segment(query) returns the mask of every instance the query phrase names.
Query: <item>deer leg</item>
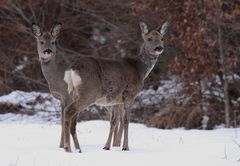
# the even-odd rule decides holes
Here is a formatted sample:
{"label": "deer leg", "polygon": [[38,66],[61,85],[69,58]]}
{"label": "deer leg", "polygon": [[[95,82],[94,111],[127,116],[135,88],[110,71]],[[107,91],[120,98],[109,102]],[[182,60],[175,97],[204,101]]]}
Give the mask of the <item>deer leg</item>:
{"label": "deer leg", "polygon": [[117,113],[118,115],[118,124],[116,124],[120,127],[117,127],[117,131],[116,130],[115,128],[116,133],[117,132],[116,136],[116,138],[114,134],[114,141],[113,146],[119,146],[117,147],[121,146],[121,141],[123,130],[123,123],[122,118],[124,109],[122,105],[118,107],[119,109]]}
{"label": "deer leg", "polygon": [[119,132],[118,134],[119,128],[119,119],[117,119],[116,126],[114,131],[113,140],[113,146],[117,146],[117,142],[118,136]]}
{"label": "deer leg", "polygon": [[[120,122],[118,123],[120,123],[118,131],[118,134],[116,138],[115,146],[119,146],[117,147],[121,146],[121,140],[123,132],[123,127],[124,129],[123,125],[123,121],[120,119]],[[123,117],[119,117],[121,118]]]}
{"label": "deer leg", "polygon": [[74,116],[77,112],[77,110],[74,105],[75,104],[71,104],[71,105],[65,108],[64,111],[64,148],[66,152],[71,152],[70,141],[70,136],[71,128],[72,120]]}
{"label": "deer leg", "polygon": [[70,143],[70,118],[65,116],[66,114],[64,111],[64,124],[63,126],[64,130],[63,134],[64,132],[64,150],[67,152],[71,152]]}
{"label": "deer leg", "polygon": [[[71,125],[73,123],[76,127],[76,120],[74,120],[74,117],[78,113],[81,111],[82,111],[91,104],[95,102],[95,96],[88,95],[91,94],[90,92],[91,92],[88,88],[84,88],[85,91],[80,91],[82,92],[81,94],[83,95],[79,96],[79,100],[77,100],[64,109],[64,148],[66,152],[71,152],[70,143],[70,139]],[[74,123],[71,121],[73,120],[75,121]],[[77,140],[77,138],[75,137],[76,139],[74,140]],[[79,148],[80,150],[80,145]],[[89,94],[87,95],[85,94]],[[75,129],[76,131],[76,128]]]}
{"label": "deer leg", "polygon": [[107,141],[103,149],[108,150],[110,149],[112,137],[114,131],[116,126],[117,119],[115,118],[117,118],[115,114],[113,113],[115,112],[111,112],[110,123],[110,130]]}
{"label": "deer leg", "polygon": [[71,121],[71,134],[73,139],[74,145],[76,149],[80,154],[81,152],[80,145],[79,144],[76,131],[77,119],[78,115],[77,117],[78,114],[74,115]]}
{"label": "deer leg", "polygon": [[64,112],[62,108],[61,115],[61,136],[60,143],[59,147],[62,148],[64,147],[64,117],[63,119],[64,115],[63,116]]}
{"label": "deer leg", "polygon": [[130,119],[130,113],[132,104],[133,103],[128,101],[124,103],[124,107],[125,111],[123,118],[122,117],[124,132],[124,137],[123,146],[122,150],[124,151],[128,151],[129,150],[128,141],[128,131]]}

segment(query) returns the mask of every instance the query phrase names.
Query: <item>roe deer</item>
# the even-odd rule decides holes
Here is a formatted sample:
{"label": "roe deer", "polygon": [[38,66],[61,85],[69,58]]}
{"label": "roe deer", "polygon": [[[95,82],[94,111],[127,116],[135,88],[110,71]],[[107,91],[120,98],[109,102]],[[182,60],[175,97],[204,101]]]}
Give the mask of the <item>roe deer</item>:
{"label": "roe deer", "polygon": [[62,136],[60,146],[64,148],[66,152],[71,152],[70,143],[70,132],[73,138],[75,147],[81,152],[76,133],[76,115],[87,107],[93,104],[108,106],[123,104],[124,108],[124,112],[121,119],[123,124],[124,133],[123,150],[129,150],[128,141],[128,129],[130,117],[130,112],[133,101],[138,92],[142,89],[144,80],[153,68],[159,56],[163,51],[163,36],[165,33],[167,27],[167,23],[164,24],[160,30],[148,31],[146,24],[140,22],[140,27],[142,31],[142,35],[144,42],[138,57],[134,58],[122,58],[118,60],[114,60],[89,57],[78,57],[74,63],[70,64],[60,61],[56,53],[55,41],[59,34],[61,28],[61,24],[56,24],[50,32],[42,32],[40,28],[35,24],[32,25],[33,33],[37,39],[37,48],[41,65],[42,71],[48,83],[50,91],[53,95],[60,100],[63,108],[62,115]]}
{"label": "roe deer", "polygon": [[[110,119],[110,129],[107,141],[105,145],[104,149],[108,150],[110,149],[113,132],[114,132],[113,145],[114,146],[120,146],[123,129],[123,121],[124,109],[123,105],[115,105],[117,106],[113,106],[109,109],[112,109]],[[163,26],[162,27],[157,29],[158,33],[157,33],[153,31],[149,32],[147,27],[145,23],[140,23],[140,27],[142,32],[142,36],[144,40],[143,48],[145,44],[148,48],[147,43],[151,45],[156,46],[150,41],[154,40],[158,43],[159,43],[159,39],[161,44],[159,44],[163,49],[163,37],[166,32],[166,31],[168,24],[168,23],[163,24]],[[150,68],[148,72],[146,74],[144,78],[145,79],[148,75],[152,69]],[[140,52],[140,54],[139,58],[143,57],[141,56],[142,52]],[[151,67],[154,67],[155,62],[153,60],[153,66]],[[161,35],[159,37],[159,31]],[[144,48],[140,50],[143,51]],[[120,122],[120,127],[119,125]]]}

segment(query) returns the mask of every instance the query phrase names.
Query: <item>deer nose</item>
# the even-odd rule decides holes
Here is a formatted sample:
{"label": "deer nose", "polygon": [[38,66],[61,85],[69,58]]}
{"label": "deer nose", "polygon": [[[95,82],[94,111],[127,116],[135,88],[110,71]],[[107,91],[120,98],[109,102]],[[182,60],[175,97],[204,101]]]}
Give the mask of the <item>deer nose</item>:
{"label": "deer nose", "polygon": [[159,46],[155,48],[155,51],[159,51],[159,52],[163,50],[163,47]]}
{"label": "deer nose", "polygon": [[52,51],[51,49],[47,49],[44,51],[44,55],[45,53],[49,54],[53,52]]}

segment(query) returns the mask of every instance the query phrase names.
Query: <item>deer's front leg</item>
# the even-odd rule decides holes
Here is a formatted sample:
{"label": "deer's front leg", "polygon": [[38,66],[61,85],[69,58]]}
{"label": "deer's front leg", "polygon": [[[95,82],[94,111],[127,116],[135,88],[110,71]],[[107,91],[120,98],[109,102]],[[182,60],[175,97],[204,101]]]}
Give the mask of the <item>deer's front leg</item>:
{"label": "deer's front leg", "polygon": [[124,131],[124,137],[123,146],[122,150],[124,151],[128,151],[129,150],[128,139],[128,131],[130,119],[130,115],[131,107],[133,102],[131,101],[126,101],[125,103],[124,101],[124,106],[125,112],[123,117],[122,118],[123,125]]}
{"label": "deer's front leg", "polygon": [[117,106],[116,107],[117,111],[114,112],[116,113],[118,118],[117,119],[117,124],[115,128],[114,134],[113,145],[114,146],[118,147],[121,146],[121,139],[123,131],[123,124],[121,119],[122,119],[124,109],[122,104]]}
{"label": "deer's front leg", "polygon": [[117,138],[118,140],[119,128],[119,118],[116,123],[116,125],[113,136],[113,146],[119,146],[118,143]]}
{"label": "deer's front leg", "polygon": [[121,142],[123,131],[123,122],[122,117],[123,119],[122,115],[120,115],[120,119],[119,122],[120,120],[119,124],[120,123],[118,128],[116,138],[114,135],[114,141],[113,146],[119,146],[117,147],[121,146]]}
{"label": "deer's front leg", "polygon": [[62,148],[64,147],[64,117],[63,119],[64,115],[64,112],[62,107],[61,114],[61,136],[60,143],[59,147]]}
{"label": "deer's front leg", "polygon": [[113,108],[111,112],[110,123],[110,129],[107,141],[103,149],[108,150],[110,149],[112,139],[113,133],[115,129],[118,122],[117,121],[117,114],[113,111],[117,111],[115,110],[114,109],[114,105]]}

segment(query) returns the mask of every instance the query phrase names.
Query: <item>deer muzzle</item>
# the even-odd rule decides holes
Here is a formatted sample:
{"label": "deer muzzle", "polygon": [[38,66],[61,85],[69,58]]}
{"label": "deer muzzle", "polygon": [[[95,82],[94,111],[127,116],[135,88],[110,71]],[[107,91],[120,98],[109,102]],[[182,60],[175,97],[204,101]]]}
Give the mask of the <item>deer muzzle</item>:
{"label": "deer muzzle", "polygon": [[53,54],[52,50],[51,49],[47,49],[42,53],[40,55],[41,60],[48,61],[51,57]]}
{"label": "deer muzzle", "polygon": [[163,47],[159,46],[154,49],[154,50],[158,56],[159,55],[162,54],[163,50],[164,50]]}

